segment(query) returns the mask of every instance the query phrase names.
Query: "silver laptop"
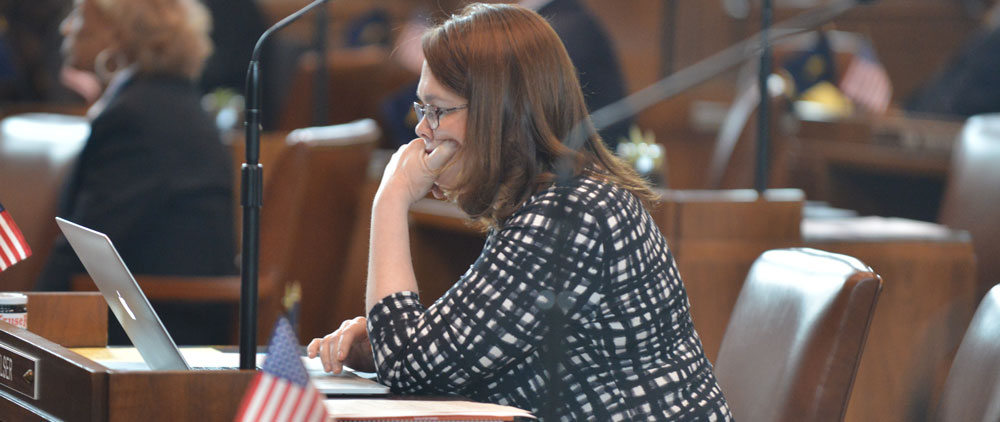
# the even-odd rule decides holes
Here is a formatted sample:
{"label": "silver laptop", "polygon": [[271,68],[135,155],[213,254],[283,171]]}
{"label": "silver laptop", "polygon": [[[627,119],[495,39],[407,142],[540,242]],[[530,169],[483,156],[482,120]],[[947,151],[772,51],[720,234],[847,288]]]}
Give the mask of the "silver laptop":
{"label": "silver laptop", "polygon": [[[110,240],[105,234],[57,217],[57,223],[87,271],[101,292],[109,306],[149,368],[153,370],[192,370],[184,358]],[[318,391],[328,395],[383,395],[389,392],[388,388],[370,379],[375,375],[345,371],[342,375],[323,374],[318,359],[302,359]],[[258,354],[258,366],[260,366],[262,356]],[[238,362],[236,353],[233,362]]]}
{"label": "silver laptop", "polygon": [[184,370],[191,369],[177,347],[108,237],[101,233],[57,217],[56,221],[66,238],[106,300],[111,310],[150,369],[157,370]]}

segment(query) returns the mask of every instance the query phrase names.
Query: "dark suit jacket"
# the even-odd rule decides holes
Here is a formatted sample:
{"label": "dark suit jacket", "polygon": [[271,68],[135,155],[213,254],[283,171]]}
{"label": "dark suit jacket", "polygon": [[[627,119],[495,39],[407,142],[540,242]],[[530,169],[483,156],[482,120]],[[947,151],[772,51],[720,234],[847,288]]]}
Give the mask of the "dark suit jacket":
{"label": "dark suit jacket", "polygon": [[[552,0],[537,11],[541,16],[545,17],[561,39],[578,73],[580,83],[588,108],[592,113],[605,106],[625,97],[626,89],[617,55],[609,37],[602,26],[586,7],[577,0]],[[614,153],[621,137],[627,137],[629,128],[635,119],[629,118],[601,130],[600,134],[608,147]]]}
{"label": "dark suit jacket", "polygon": [[1000,111],[1000,27],[977,32],[961,47],[956,55],[923,86],[910,96],[905,103],[905,108],[909,111],[959,116],[969,116]]}
{"label": "dark suit jacket", "polygon": [[[58,212],[58,216],[108,234],[124,260],[134,274],[182,275],[222,275],[235,273],[232,196],[232,165],[228,149],[222,142],[212,120],[201,108],[199,93],[192,82],[177,78],[136,75],[123,86],[91,124],[91,133],[64,188]],[[59,237],[38,285],[39,290],[67,290],[70,276],[85,271],[65,239]],[[171,316],[161,315],[162,319],[169,320]],[[177,343],[188,343],[176,337]]]}

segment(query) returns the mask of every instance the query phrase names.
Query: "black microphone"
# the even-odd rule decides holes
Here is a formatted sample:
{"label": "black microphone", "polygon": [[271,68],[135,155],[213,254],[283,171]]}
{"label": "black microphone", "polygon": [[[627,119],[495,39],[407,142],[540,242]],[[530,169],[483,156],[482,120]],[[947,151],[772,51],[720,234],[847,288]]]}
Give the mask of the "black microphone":
{"label": "black microphone", "polygon": [[241,271],[240,324],[240,369],[256,369],[256,347],[259,245],[259,227],[260,209],[262,205],[262,191],[263,169],[259,162],[259,152],[261,127],[260,118],[260,73],[259,64],[262,47],[265,41],[272,34],[293,22],[309,11],[325,3],[329,0],[316,0],[276,23],[264,32],[259,38],[252,53],[248,68],[245,94],[247,105],[245,117],[246,135],[246,161],[241,168],[241,205],[243,210],[242,257]]}

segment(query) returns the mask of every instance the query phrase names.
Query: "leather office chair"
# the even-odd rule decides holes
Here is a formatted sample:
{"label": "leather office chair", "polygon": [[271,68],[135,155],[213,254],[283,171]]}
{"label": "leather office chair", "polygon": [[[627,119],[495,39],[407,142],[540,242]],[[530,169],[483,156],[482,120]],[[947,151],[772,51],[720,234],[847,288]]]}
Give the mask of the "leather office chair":
{"label": "leather office chair", "polygon": [[[289,269],[291,265],[295,232],[287,229],[298,221],[298,216],[305,205],[305,181],[310,150],[304,144],[291,146],[284,149],[269,170],[272,174],[265,184],[260,220],[260,246],[258,266],[258,342],[265,345],[268,340],[270,329],[281,309],[282,286],[290,279]],[[231,327],[233,331],[231,339],[234,343],[238,339],[236,319],[241,292],[241,276],[186,276],[134,274],[136,279],[145,294],[155,307],[158,302],[181,303],[220,303],[232,305],[233,315]],[[97,290],[89,275],[83,274],[72,278],[72,290],[77,291]]]}
{"label": "leather office chair", "polygon": [[[329,51],[324,61],[315,54],[307,53],[300,58],[290,78],[287,97],[280,112],[278,127],[290,129],[303,127],[313,123],[312,117],[317,106],[314,102],[320,97],[325,98],[326,103],[318,106],[327,113],[322,117],[331,124],[338,124],[365,118],[375,118],[380,127],[386,127],[387,122],[381,120],[380,110],[383,99],[417,80],[419,76],[401,66],[388,50],[375,47],[356,49],[340,49]],[[326,92],[321,96],[316,92],[315,78],[320,66],[324,66],[327,75]]]}
{"label": "leather office chair", "polygon": [[[0,200],[17,223],[33,253],[31,257],[0,273],[0,282],[7,291],[28,291],[33,289],[43,269],[59,230],[54,221],[61,188],[90,132],[89,122],[86,117],[46,113],[13,114],[0,120]],[[13,109],[3,106],[4,112],[18,112],[17,106],[12,105]]]}
{"label": "leather office chair", "polygon": [[[309,144],[313,150],[309,164],[310,170],[305,186],[305,196],[309,204],[299,216],[294,264],[290,274],[303,285],[299,328],[300,338],[304,340],[329,334],[345,319],[364,314],[365,278],[361,277],[349,279],[347,274],[351,245],[357,241],[355,226],[361,225],[367,227],[368,221],[358,207],[371,208],[371,202],[363,203],[362,192],[373,150],[381,136],[381,130],[373,119],[363,119],[346,124],[298,129],[288,135],[289,142],[300,142]],[[367,253],[361,258],[367,262]]]}
{"label": "leather office chair", "polygon": [[860,261],[852,257],[811,249],[768,250],[755,261],[742,289],[723,339],[715,367],[717,378],[736,419],[744,422],[767,421],[838,421],[844,418],[850,392],[882,283],[881,278]]}
{"label": "leather office chair", "polygon": [[997,216],[997,211],[1000,207],[1000,126],[1000,114],[988,114],[970,117],[967,121],[954,148],[952,162],[938,222],[949,227],[968,231],[972,236],[973,246],[977,257],[978,281],[977,298],[986,293],[997,274],[1000,274],[1000,220]]}
{"label": "leather office chair", "polygon": [[939,420],[947,422],[954,421],[976,421],[991,422],[1000,421],[1000,285],[996,285],[987,294],[981,303],[963,338],[953,362],[946,381],[939,411]]}
{"label": "leather office chair", "polygon": [[[289,146],[271,151],[278,155],[265,170],[265,182],[260,220],[260,252],[258,264],[258,344],[267,344],[272,327],[283,307],[281,303],[287,285],[297,280],[302,287],[300,338],[315,336],[314,331],[330,332],[334,327],[330,301],[341,297],[339,290],[344,284],[341,277],[354,225],[359,193],[371,152],[381,132],[372,120],[364,120],[350,124],[298,130],[288,134]],[[234,322],[240,298],[240,276],[162,276],[136,275],[137,281],[151,302],[171,302],[222,303],[233,304]],[[93,282],[84,275],[73,279],[73,290],[95,290]],[[363,293],[349,298],[363,308]],[[237,341],[236,324],[231,341]]]}

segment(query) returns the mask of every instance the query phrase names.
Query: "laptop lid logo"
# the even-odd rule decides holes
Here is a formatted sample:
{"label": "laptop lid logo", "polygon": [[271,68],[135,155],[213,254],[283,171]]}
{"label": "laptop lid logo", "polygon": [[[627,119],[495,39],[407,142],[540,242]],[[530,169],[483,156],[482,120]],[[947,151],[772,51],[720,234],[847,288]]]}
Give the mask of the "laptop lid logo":
{"label": "laptop lid logo", "polygon": [[136,318],[133,312],[128,305],[122,296],[120,292],[121,291],[116,290],[116,291],[118,298],[126,312],[127,312],[132,319],[132,320],[136,320]]}

